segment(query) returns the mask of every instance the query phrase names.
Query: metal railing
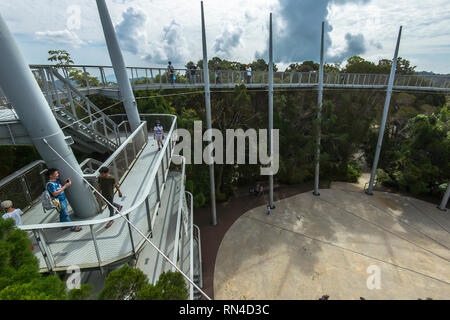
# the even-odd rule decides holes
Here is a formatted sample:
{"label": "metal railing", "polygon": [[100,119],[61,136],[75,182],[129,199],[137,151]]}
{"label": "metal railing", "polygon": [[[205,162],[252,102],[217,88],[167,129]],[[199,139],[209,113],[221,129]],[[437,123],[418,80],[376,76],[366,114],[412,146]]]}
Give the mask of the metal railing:
{"label": "metal railing", "polygon": [[[128,232],[121,232],[120,242],[115,246],[111,245],[111,238],[102,232],[105,224],[109,222],[122,219],[120,214],[115,216],[102,219],[98,219],[60,223],[52,223],[32,225],[24,225],[19,228],[23,230],[32,232],[39,248],[37,254],[45,263],[44,271],[64,270],[71,265],[77,265],[81,267],[99,267],[135,255],[145,241],[139,233],[132,228],[128,222],[124,223],[128,228]],[[148,180],[142,188],[141,196],[135,200],[130,208],[123,209],[121,213],[141,230],[145,230],[151,235],[157,212],[159,208],[164,187],[169,169],[172,154],[175,143],[176,117],[172,115],[158,115],[172,118],[170,129],[166,136],[162,150],[158,153],[148,174]],[[145,121],[136,131],[131,134],[125,142],[102,166],[112,167],[112,171],[118,179],[123,178],[126,173],[118,163],[125,161],[126,157],[134,155],[133,145],[138,141],[142,141],[147,131],[147,125]],[[71,241],[67,240],[68,235],[59,229],[73,226],[89,227],[77,233],[69,235]],[[98,171],[91,175],[86,175],[92,182]],[[155,115],[142,115],[144,117]],[[117,170],[113,169],[115,163]],[[140,149],[136,149],[137,155]]]}
{"label": "metal railing", "polygon": [[20,208],[25,212],[37,202],[42,192],[45,188],[46,180],[44,174],[47,169],[44,161],[40,160],[31,163],[1,180],[0,181],[0,201],[11,200],[16,208]]}
{"label": "metal railing", "polygon": [[[117,88],[118,84],[111,66],[76,65],[66,66],[44,65],[31,65],[30,67],[38,73],[44,70],[51,68],[56,70],[61,69],[65,70],[67,77],[76,88],[90,89],[99,88]],[[343,87],[383,87],[388,85],[389,74],[364,74],[342,73],[324,73],[324,87],[334,86]],[[236,85],[240,84],[261,85],[268,85],[268,71],[250,71],[250,77],[248,71],[236,70],[209,70],[210,83],[218,85]],[[130,83],[137,89],[148,87],[166,86],[171,84],[170,76],[167,68],[131,67],[127,67],[129,74]],[[421,88],[450,89],[450,75],[403,75],[397,74],[394,85],[403,88]],[[310,72],[274,72],[274,84],[289,86],[316,86],[318,82],[318,71]],[[186,69],[175,69],[174,85],[204,85],[203,70],[199,69],[193,71]]]}

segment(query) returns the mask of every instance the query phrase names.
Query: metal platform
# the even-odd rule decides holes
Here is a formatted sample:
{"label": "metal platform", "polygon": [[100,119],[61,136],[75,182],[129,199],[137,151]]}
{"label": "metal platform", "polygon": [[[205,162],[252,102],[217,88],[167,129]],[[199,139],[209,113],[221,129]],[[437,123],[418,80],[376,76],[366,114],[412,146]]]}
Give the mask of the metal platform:
{"label": "metal platform", "polygon": [[[29,231],[35,243],[34,253],[39,259],[41,272],[64,270],[75,265],[81,268],[97,268],[126,259],[136,254],[143,245],[143,239],[119,214],[109,219],[109,211],[106,207],[101,213],[93,218],[81,221],[74,218],[72,223],[58,223],[59,217],[56,212],[43,212],[41,205],[37,204],[29,209],[23,217],[23,225],[21,229]],[[134,132],[102,166],[108,166],[121,185],[121,190],[124,195],[120,200],[116,195],[115,201],[123,206],[122,213],[146,235],[151,235],[151,230],[155,228],[156,214],[159,209],[164,192],[175,142],[174,131],[176,124],[175,116],[166,115],[172,124],[166,136],[164,146],[159,152],[152,135],[148,135],[148,139],[143,139],[142,133],[147,135],[147,123],[143,122],[139,129]],[[77,233],[61,228],[76,225],[82,226],[83,230]],[[85,178],[95,185],[97,174],[85,174]],[[109,229],[105,229],[105,224],[111,220],[115,221]]]}

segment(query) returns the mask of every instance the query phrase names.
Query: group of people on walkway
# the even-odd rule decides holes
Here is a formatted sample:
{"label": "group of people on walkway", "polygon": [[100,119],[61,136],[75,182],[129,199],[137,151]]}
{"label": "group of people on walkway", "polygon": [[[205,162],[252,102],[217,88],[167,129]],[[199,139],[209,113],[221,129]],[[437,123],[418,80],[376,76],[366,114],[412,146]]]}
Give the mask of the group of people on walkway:
{"label": "group of people on walkway", "polygon": [[[54,168],[47,169],[48,179],[45,188],[49,195],[52,206],[58,213],[60,222],[72,222],[69,214],[68,205],[65,192],[72,184],[70,177],[63,182],[60,179],[60,173],[58,169]],[[97,180],[98,190],[97,200],[101,203],[106,202],[111,217],[115,214],[115,210],[121,211],[123,206],[114,202],[114,189],[116,189],[120,198],[123,196],[119,185],[114,177],[110,173],[108,167],[101,167],[99,171],[99,176]],[[4,200],[0,205],[3,212],[2,219],[13,219],[17,227],[22,225],[21,217],[23,214],[22,210],[14,208],[12,200]],[[158,147],[158,151],[162,149],[164,136],[164,130],[159,120],[157,120],[153,130],[154,138],[157,142]],[[73,232],[78,232],[83,229],[78,226],[73,226],[69,228]],[[107,222],[106,228],[108,228],[113,224],[114,220]]]}
{"label": "group of people on walkway", "polygon": [[[52,168],[47,170],[49,178],[46,187],[46,191],[49,193],[55,209],[59,214],[60,222],[71,222],[68,210],[68,206],[65,194],[65,190],[71,186],[73,181],[69,178],[63,183],[59,178],[59,172],[57,168]],[[123,196],[119,186],[116,180],[109,172],[109,167],[101,167],[99,171],[100,174],[97,180],[98,190],[98,196],[97,196],[99,203],[105,202],[110,212],[110,218],[114,215],[115,211],[114,208],[121,212],[122,206],[114,202],[114,188],[117,189],[119,197]],[[69,228],[74,232],[78,232],[82,230],[82,228],[78,226],[73,226]],[[115,222],[112,220],[107,223],[106,228],[108,228]]]}
{"label": "group of people on walkway", "polygon": [[[193,64],[188,67],[187,73],[186,73],[189,78],[190,85],[191,84],[196,84],[196,77],[197,67]],[[173,66],[171,61],[168,61],[167,73],[170,84],[174,85],[175,79],[176,81],[175,69]],[[245,68],[245,72],[244,74],[246,81],[247,85],[251,83],[252,75],[252,69],[251,65],[247,65]],[[217,85],[221,83],[221,71],[219,67],[214,68],[214,81]]]}

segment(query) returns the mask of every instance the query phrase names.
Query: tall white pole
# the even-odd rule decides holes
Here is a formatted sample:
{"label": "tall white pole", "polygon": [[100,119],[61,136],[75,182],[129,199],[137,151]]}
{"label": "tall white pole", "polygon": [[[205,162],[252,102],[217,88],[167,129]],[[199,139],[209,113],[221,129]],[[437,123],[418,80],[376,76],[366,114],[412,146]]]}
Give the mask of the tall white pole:
{"label": "tall white pole", "polygon": [[369,195],[373,195],[373,186],[376,174],[376,171],[379,159],[386,123],[388,115],[390,102],[392,94],[393,87],[395,76],[398,54],[401,36],[402,30],[402,26],[400,26],[393,60],[391,70],[387,91],[382,118],[376,150],[369,183],[368,190],[365,192]]}
{"label": "tall white pole", "polygon": [[[72,185],[65,192],[76,217],[87,218],[96,215],[98,211],[97,203],[91,191],[81,178],[82,172],[78,162],[75,157],[70,146],[66,143],[65,136],[58,124],[40,88],[6,24],[0,15],[0,86],[17,113],[21,122],[26,129],[40,155],[45,162],[48,168],[56,168],[60,173],[60,178],[63,182],[70,177],[72,181]],[[67,162],[63,161],[44,141],[44,138]]]}
{"label": "tall white pole", "polygon": [[[273,96],[274,92],[273,87],[273,40],[272,17],[272,13],[270,13],[269,34],[269,75],[268,96],[268,100],[269,98],[268,105],[269,109],[268,113],[269,119],[269,146],[271,161],[273,161],[273,136],[272,132],[273,128]],[[269,204],[272,209],[274,208],[273,199],[274,194],[273,187],[273,176],[271,173],[269,176]]]}
{"label": "tall white pole", "polygon": [[324,56],[324,30],[325,22],[322,22],[321,42],[320,57],[319,79],[318,90],[318,104],[317,123],[316,152],[315,163],[316,161],[315,170],[315,179],[314,190],[313,194],[316,196],[320,196],[319,189],[319,182],[320,160],[320,155],[321,133],[321,114],[323,103],[323,90]]}
{"label": "tall white pole", "polygon": [[106,5],[105,0],[97,0],[97,5],[109,53],[119,87],[121,95],[129,123],[132,131],[136,130],[140,124],[140,120],[136,102],[124,61],[123,57],[109,12]]}
{"label": "tall white pole", "polygon": [[[209,72],[208,68],[207,47],[206,42],[205,21],[204,16],[203,1],[201,1],[201,9],[202,31],[203,59],[203,66],[205,89],[205,102],[206,112],[207,130],[212,129],[211,120],[211,106],[210,93]],[[216,212],[215,193],[214,163],[210,162],[209,166],[210,184],[211,208],[211,224],[216,227],[217,224]],[[212,137],[210,131],[207,137],[207,142],[210,143],[212,142]]]}

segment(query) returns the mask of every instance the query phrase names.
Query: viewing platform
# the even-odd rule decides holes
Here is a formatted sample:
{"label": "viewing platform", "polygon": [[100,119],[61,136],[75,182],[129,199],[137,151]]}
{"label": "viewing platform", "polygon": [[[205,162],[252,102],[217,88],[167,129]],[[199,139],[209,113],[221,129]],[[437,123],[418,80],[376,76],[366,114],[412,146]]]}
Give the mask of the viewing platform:
{"label": "viewing platform", "polygon": [[[194,245],[192,227],[192,199],[186,200],[184,188],[184,161],[179,172],[170,170],[174,146],[176,142],[176,117],[171,115],[142,115],[142,118],[152,122],[158,117],[166,130],[164,145],[159,152],[152,133],[148,133],[148,122],[144,120],[138,129],[126,138],[119,148],[103,163],[90,159],[81,163],[85,179],[96,188],[96,182],[101,166],[109,167],[111,173],[120,184],[123,197],[115,196],[114,201],[123,206],[121,213],[149,238],[178,266],[186,273],[193,272],[193,249]],[[27,168],[17,172],[15,177],[2,180],[0,191],[1,197],[10,199],[25,212],[23,216],[21,229],[28,232],[34,245],[34,254],[38,258],[41,272],[52,272],[63,271],[75,267],[82,269],[97,269],[122,263],[134,257],[155,282],[161,272],[171,267],[157,251],[123,218],[117,213],[110,219],[108,207],[104,206],[100,213],[94,217],[81,220],[71,216],[73,222],[60,223],[56,210],[44,211],[40,203],[36,200],[44,188],[46,180],[43,175],[45,169],[42,161],[36,161]],[[81,232],[70,232],[70,226],[82,226]],[[115,221],[109,229],[104,228],[110,220]],[[144,261],[139,255],[143,250]],[[124,116],[117,115],[118,121]]]}

